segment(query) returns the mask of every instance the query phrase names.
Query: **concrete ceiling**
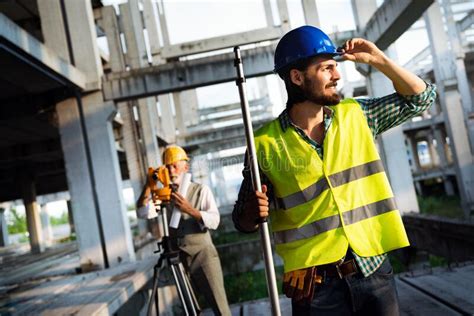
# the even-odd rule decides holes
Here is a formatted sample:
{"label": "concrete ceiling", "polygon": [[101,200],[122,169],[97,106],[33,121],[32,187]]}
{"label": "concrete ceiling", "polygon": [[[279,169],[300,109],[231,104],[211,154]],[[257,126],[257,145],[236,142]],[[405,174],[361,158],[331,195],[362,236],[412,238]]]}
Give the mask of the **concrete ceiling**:
{"label": "concrete ceiling", "polygon": [[[29,177],[35,180],[38,195],[67,190],[67,184],[63,156],[54,105],[61,100],[73,96],[72,85],[69,81],[54,71],[39,62],[11,43],[0,34],[0,189],[0,201],[7,201],[21,198],[21,185],[25,177]],[[41,41],[42,39],[36,0],[1,0],[0,5],[0,12]],[[96,6],[101,5],[99,0],[94,2]]]}

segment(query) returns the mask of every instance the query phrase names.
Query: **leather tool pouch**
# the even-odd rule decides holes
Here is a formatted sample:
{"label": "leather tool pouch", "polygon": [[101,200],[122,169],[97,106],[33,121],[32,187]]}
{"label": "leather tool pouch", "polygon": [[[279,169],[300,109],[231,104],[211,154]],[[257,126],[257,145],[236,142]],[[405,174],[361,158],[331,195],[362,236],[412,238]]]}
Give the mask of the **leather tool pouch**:
{"label": "leather tool pouch", "polygon": [[321,276],[317,275],[317,271],[316,267],[309,267],[311,268],[302,269],[288,272],[284,274],[283,283],[283,293],[288,297],[292,299],[297,302],[303,300],[311,301],[313,297],[316,283],[319,284],[323,282]]}

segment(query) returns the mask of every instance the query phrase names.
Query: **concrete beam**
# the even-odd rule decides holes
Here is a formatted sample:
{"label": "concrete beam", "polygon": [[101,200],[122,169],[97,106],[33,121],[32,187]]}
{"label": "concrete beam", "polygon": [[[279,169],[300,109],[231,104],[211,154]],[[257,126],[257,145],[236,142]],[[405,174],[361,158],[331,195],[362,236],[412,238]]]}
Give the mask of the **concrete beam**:
{"label": "concrete beam", "polygon": [[85,74],[67,62],[62,59],[51,49],[47,47],[0,12],[0,47],[4,47],[1,40],[5,40],[21,50],[38,65],[49,68],[53,72],[65,78],[65,79],[62,83],[67,85],[67,81],[82,89],[86,89],[86,79]]}
{"label": "concrete beam", "polygon": [[[237,124],[239,125],[228,126],[220,128],[208,130],[202,130],[186,136],[186,146],[199,145],[210,142],[218,140],[227,139],[238,137],[245,137],[245,132],[241,124]],[[256,130],[264,124],[270,120],[261,120],[259,121],[254,121],[252,125],[255,130]]]}
{"label": "concrete beam", "polygon": [[408,132],[423,129],[429,129],[436,125],[443,124],[444,122],[444,116],[443,114],[439,114],[434,117],[432,117],[428,119],[424,119],[417,121],[411,121],[405,122],[402,126],[404,132]]}
{"label": "concrete beam", "polygon": [[229,166],[237,164],[243,164],[245,156],[244,154],[238,154],[232,156],[224,157],[214,158],[208,161],[209,170],[213,170],[223,168],[221,167]]}
{"label": "concrete beam", "polygon": [[267,27],[250,31],[216,37],[171,45],[162,47],[160,50],[151,51],[153,55],[159,55],[165,59],[173,59],[185,56],[233,47],[239,45],[243,45],[279,39],[285,32],[279,27]]}
{"label": "concrete beam", "polygon": [[[191,126],[195,129],[201,129],[205,126],[212,127],[213,124],[220,123],[237,120],[242,118],[242,113],[238,112],[232,113],[224,116],[212,117],[201,117],[199,123]],[[254,107],[249,109],[252,117],[255,118],[259,117],[260,118],[265,117],[269,119],[273,118],[267,108],[261,106],[259,107]]]}
{"label": "concrete beam", "polygon": [[[407,30],[415,21],[419,19],[432,3],[435,0],[401,0],[399,1],[384,1],[367,23],[360,36],[374,42],[381,50],[385,50]],[[364,75],[370,74],[370,67],[363,64],[358,64],[356,69]]]}
{"label": "concrete beam", "polygon": [[216,141],[211,142],[199,144],[197,150],[192,151],[192,155],[202,155],[210,153],[217,152],[224,150],[237,148],[246,146],[246,141],[245,137],[237,137],[239,138],[227,139],[223,139]]}
{"label": "concrete beam", "polygon": [[461,32],[466,30],[471,27],[474,23],[474,10],[471,10],[464,18],[457,22],[457,26],[459,30]]}
{"label": "concrete beam", "polygon": [[[198,114],[201,116],[206,116],[212,114],[226,112],[230,111],[239,110],[241,109],[241,105],[240,102],[236,102],[238,103],[234,103],[216,106],[212,107],[202,108],[198,110]],[[270,101],[268,97],[264,97],[264,98],[255,99],[249,101],[249,107],[251,108],[255,106],[262,105],[270,105]]]}
{"label": "concrete beam", "polygon": [[[116,102],[174,92],[231,81],[235,80],[234,53],[230,53],[221,55],[192,60],[168,63],[164,65],[154,66],[135,70],[113,73],[106,75],[106,80],[103,84],[104,99],[109,100],[113,100]],[[274,62],[273,59],[274,46],[267,46],[242,51],[242,56],[244,63],[244,72],[247,78],[267,75],[273,73]]]}
{"label": "concrete beam", "polygon": [[430,6],[434,0],[401,0],[399,1],[384,1],[383,3],[368,22],[362,33],[363,37],[375,43],[380,49],[385,50],[397,39],[415,22],[419,19],[422,15]]}

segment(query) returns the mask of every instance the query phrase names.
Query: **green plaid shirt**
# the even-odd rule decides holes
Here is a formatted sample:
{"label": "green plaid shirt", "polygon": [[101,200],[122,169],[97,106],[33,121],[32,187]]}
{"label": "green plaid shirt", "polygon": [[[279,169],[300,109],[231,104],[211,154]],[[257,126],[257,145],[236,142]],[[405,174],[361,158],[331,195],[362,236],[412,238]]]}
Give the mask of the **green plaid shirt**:
{"label": "green plaid shirt", "polygon": [[[425,91],[417,95],[408,96],[404,96],[394,93],[383,97],[375,98],[357,98],[355,99],[360,105],[367,119],[368,124],[373,134],[374,138],[383,132],[404,122],[428,109],[434,102],[436,95],[436,87],[431,84],[427,84]],[[239,226],[237,218],[241,214],[247,196],[252,190],[250,172],[247,166],[243,170],[244,179],[239,192],[238,199],[234,207],[233,216],[234,223],[237,229],[244,232]],[[303,130],[294,124],[289,117],[287,110],[283,110],[278,119],[284,132],[288,128],[294,128],[299,135],[307,142],[308,142],[321,158],[323,158],[323,147],[305,134]],[[357,263],[363,274],[367,277],[377,270],[386,258],[386,254],[370,257],[360,257],[356,253],[352,252]],[[325,107],[324,116],[325,131],[329,130],[333,117],[333,112],[329,107]],[[272,185],[262,172],[261,179],[262,183],[267,185],[267,194],[271,202],[274,199]]]}

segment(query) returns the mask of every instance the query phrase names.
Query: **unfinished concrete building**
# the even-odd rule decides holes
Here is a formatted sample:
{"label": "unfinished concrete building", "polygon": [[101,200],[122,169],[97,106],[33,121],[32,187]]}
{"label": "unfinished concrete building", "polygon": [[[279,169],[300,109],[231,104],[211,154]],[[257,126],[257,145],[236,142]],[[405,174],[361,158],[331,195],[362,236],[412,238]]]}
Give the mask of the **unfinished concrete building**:
{"label": "unfinished concrete building", "polygon": [[[227,182],[229,170],[239,170],[244,160],[245,140],[238,101],[203,107],[198,98],[197,88],[235,81],[232,47],[242,46],[245,74],[256,88],[249,101],[255,129],[275,117],[275,98],[283,105],[286,97],[282,83],[271,86],[274,48],[278,39],[289,30],[302,24],[320,25],[317,0],[298,0],[304,21],[291,21],[287,0],[256,0],[263,9],[265,22],[263,28],[182,43],[171,43],[165,1],[131,0],[113,5],[101,0],[13,0],[0,3],[0,128],[2,136],[0,143],[0,247],[9,246],[5,212],[16,201],[25,205],[31,253],[42,255],[51,240],[45,206],[50,201],[66,199],[77,239],[73,252],[79,255],[70,263],[83,272],[102,270],[101,278],[122,277],[130,271],[130,284],[116,287],[121,296],[108,299],[99,307],[113,314],[149,281],[153,260],[136,260],[153,255],[137,251],[147,240],[147,223],[138,219],[137,237],[132,235],[122,191],[125,186],[131,186],[135,197],[139,196],[148,168],[161,165],[161,152],[167,144],[177,144],[186,148],[193,158],[192,170],[197,181],[209,184],[216,195],[223,214],[230,213],[238,183]],[[406,67],[439,87],[437,104],[427,113],[385,133],[379,139],[379,148],[400,209],[404,213],[419,211],[416,195],[433,194],[459,195],[466,220],[474,215],[474,111],[473,107],[474,63],[474,6],[472,1],[445,0],[401,1],[351,0],[356,29],[330,34],[337,44],[356,36],[368,38],[395,59],[397,52],[392,44],[403,34],[413,28],[426,29],[430,45],[407,63]],[[357,82],[345,80],[341,93],[346,97],[369,95],[379,96],[393,92],[392,84],[374,69],[361,66],[357,69],[364,77]],[[7,286],[31,274],[4,269],[1,285]],[[16,310],[26,313],[39,306],[32,303]],[[76,308],[58,309],[59,313],[69,313],[80,309]],[[94,314],[93,304],[83,303]],[[173,299],[163,297],[164,306]]]}

